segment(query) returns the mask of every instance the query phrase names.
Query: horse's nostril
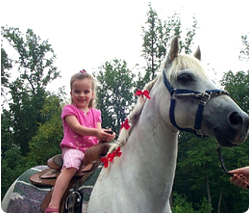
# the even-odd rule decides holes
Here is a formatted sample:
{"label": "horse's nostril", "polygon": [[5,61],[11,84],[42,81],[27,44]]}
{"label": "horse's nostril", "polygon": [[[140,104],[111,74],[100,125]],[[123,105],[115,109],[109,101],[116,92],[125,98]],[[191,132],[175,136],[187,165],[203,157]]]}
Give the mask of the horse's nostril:
{"label": "horse's nostril", "polygon": [[229,124],[233,127],[237,127],[240,126],[243,122],[243,118],[241,116],[238,112],[233,112],[228,116],[228,120]]}

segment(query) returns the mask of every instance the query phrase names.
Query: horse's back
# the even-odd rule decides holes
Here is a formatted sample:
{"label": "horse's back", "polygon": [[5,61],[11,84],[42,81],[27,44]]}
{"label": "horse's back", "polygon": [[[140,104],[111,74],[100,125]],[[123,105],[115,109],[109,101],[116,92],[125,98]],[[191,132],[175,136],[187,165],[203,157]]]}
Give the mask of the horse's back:
{"label": "horse's back", "polygon": [[5,196],[2,202],[2,207],[3,211],[13,213],[40,213],[42,212],[41,207],[40,207],[43,200],[48,192],[52,188],[40,188],[30,183],[29,178],[30,176],[47,168],[47,166],[37,166],[26,171],[12,184]]}
{"label": "horse's back", "polygon": [[[48,168],[47,166],[37,166],[24,172],[11,186],[4,197],[2,204],[2,211],[10,213],[39,213],[43,212],[41,209],[41,205],[44,199],[47,194],[51,189],[50,187],[39,187],[32,184],[29,179],[31,175],[42,171]],[[78,189],[82,199],[82,212],[87,212],[88,203],[94,185],[97,179],[102,168],[102,163],[97,168],[86,181],[81,184]],[[71,187],[70,192],[74,191]]]}

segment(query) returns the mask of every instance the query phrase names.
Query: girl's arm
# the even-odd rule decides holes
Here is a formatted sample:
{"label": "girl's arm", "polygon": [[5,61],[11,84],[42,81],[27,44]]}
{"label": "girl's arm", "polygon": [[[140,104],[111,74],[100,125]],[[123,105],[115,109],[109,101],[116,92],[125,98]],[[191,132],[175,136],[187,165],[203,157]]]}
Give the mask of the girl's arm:
{"label": "girl's arm", "polygon": [[81,135],[90,136],[95,136],[100,139],[111,137],[112,135],[109,134],[103,131],[105,130],[101,128],[101,124],[99,121],[97,124],[97,129],[93,128],[89,128],[81,125],[75,116],[70,116],[72,115],[65,117],[65,121],[72,130],[76,133]]}
{"label": "girl's arm", "polygon": [[97,122],[97,129],[102,129],[101,122]]}

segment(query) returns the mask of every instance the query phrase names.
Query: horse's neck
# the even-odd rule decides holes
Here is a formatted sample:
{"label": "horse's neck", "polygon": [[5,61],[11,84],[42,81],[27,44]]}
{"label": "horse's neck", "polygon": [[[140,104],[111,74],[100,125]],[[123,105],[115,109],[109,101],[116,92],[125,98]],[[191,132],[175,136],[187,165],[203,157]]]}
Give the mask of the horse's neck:
{"label": "horse's neck", "polygon": [[[123,148],[123,153],[124,157],[122,165],[133,174],[134,172],[134,178],[132,182],[136,182],[136,188],[145,190],[143,192],[150,192],[149,198],[157,197],[158,202],[157,206],[164,206],[170,195],[175,172],[177,152],[177,133],[169,129],[159,112],[159,102],[161,101],[156,99],[162,99],[161,95],[153,96],[154,93],[157,93],[163,90],[156,90],[156,88],[161,86],[154,86],[150,94],[151,94],[152,99],[146,101],[138,122],[134,128],[126,144]],[[161,203],[158,201],[162,200]],[[165,99],[165,94],[163,95]]]}
{"label": "horse's neck", "polygon": [[89,212],[170,212],[169,199],[171,192],[175,172],[177,152],[177,133],[170,130],[165,121],[165,117],[161,116],[159,109],[166,108],[160,101],[161,99],[166,100],[166,92],[158,80],[150,92],[151,99],[146,101],[143,108],[139,119],[133,129],[126,143],[121,150],[123,153],[120,158],[115,158],[109,169],[103,169],[94,188],[89,205]]}

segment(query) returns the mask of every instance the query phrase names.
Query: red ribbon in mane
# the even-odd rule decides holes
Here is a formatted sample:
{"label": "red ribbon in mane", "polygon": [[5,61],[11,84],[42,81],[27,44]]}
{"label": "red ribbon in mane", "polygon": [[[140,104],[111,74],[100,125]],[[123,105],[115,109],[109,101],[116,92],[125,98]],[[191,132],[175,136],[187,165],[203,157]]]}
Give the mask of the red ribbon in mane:
{"label": "red ribbon in mane", "polygon": [[121,124],[121,127],[120,132],[122,128],[125,128],[127,131],[130,127],[129,123],[128,118],[127,118],[124,123]]}
{"label": "red ribbon in mane", "polygon": [[148,90],[140,91],[142,90],[136,90],[138,91],[134,94],[137,95],[143,95],[147,97],[149,100],[150,98]]}
{"label": "red ribbon in mane", "polygon": [[107,168],[110,161],[111,162],[113,161],[115,157],[120,157],[122,154],[121,150],[120,152],[120,147],[119,147],[111,153],[108,154],[107,157],[103,157],[100,159],[103,164],[104,162],[104,167]]}

